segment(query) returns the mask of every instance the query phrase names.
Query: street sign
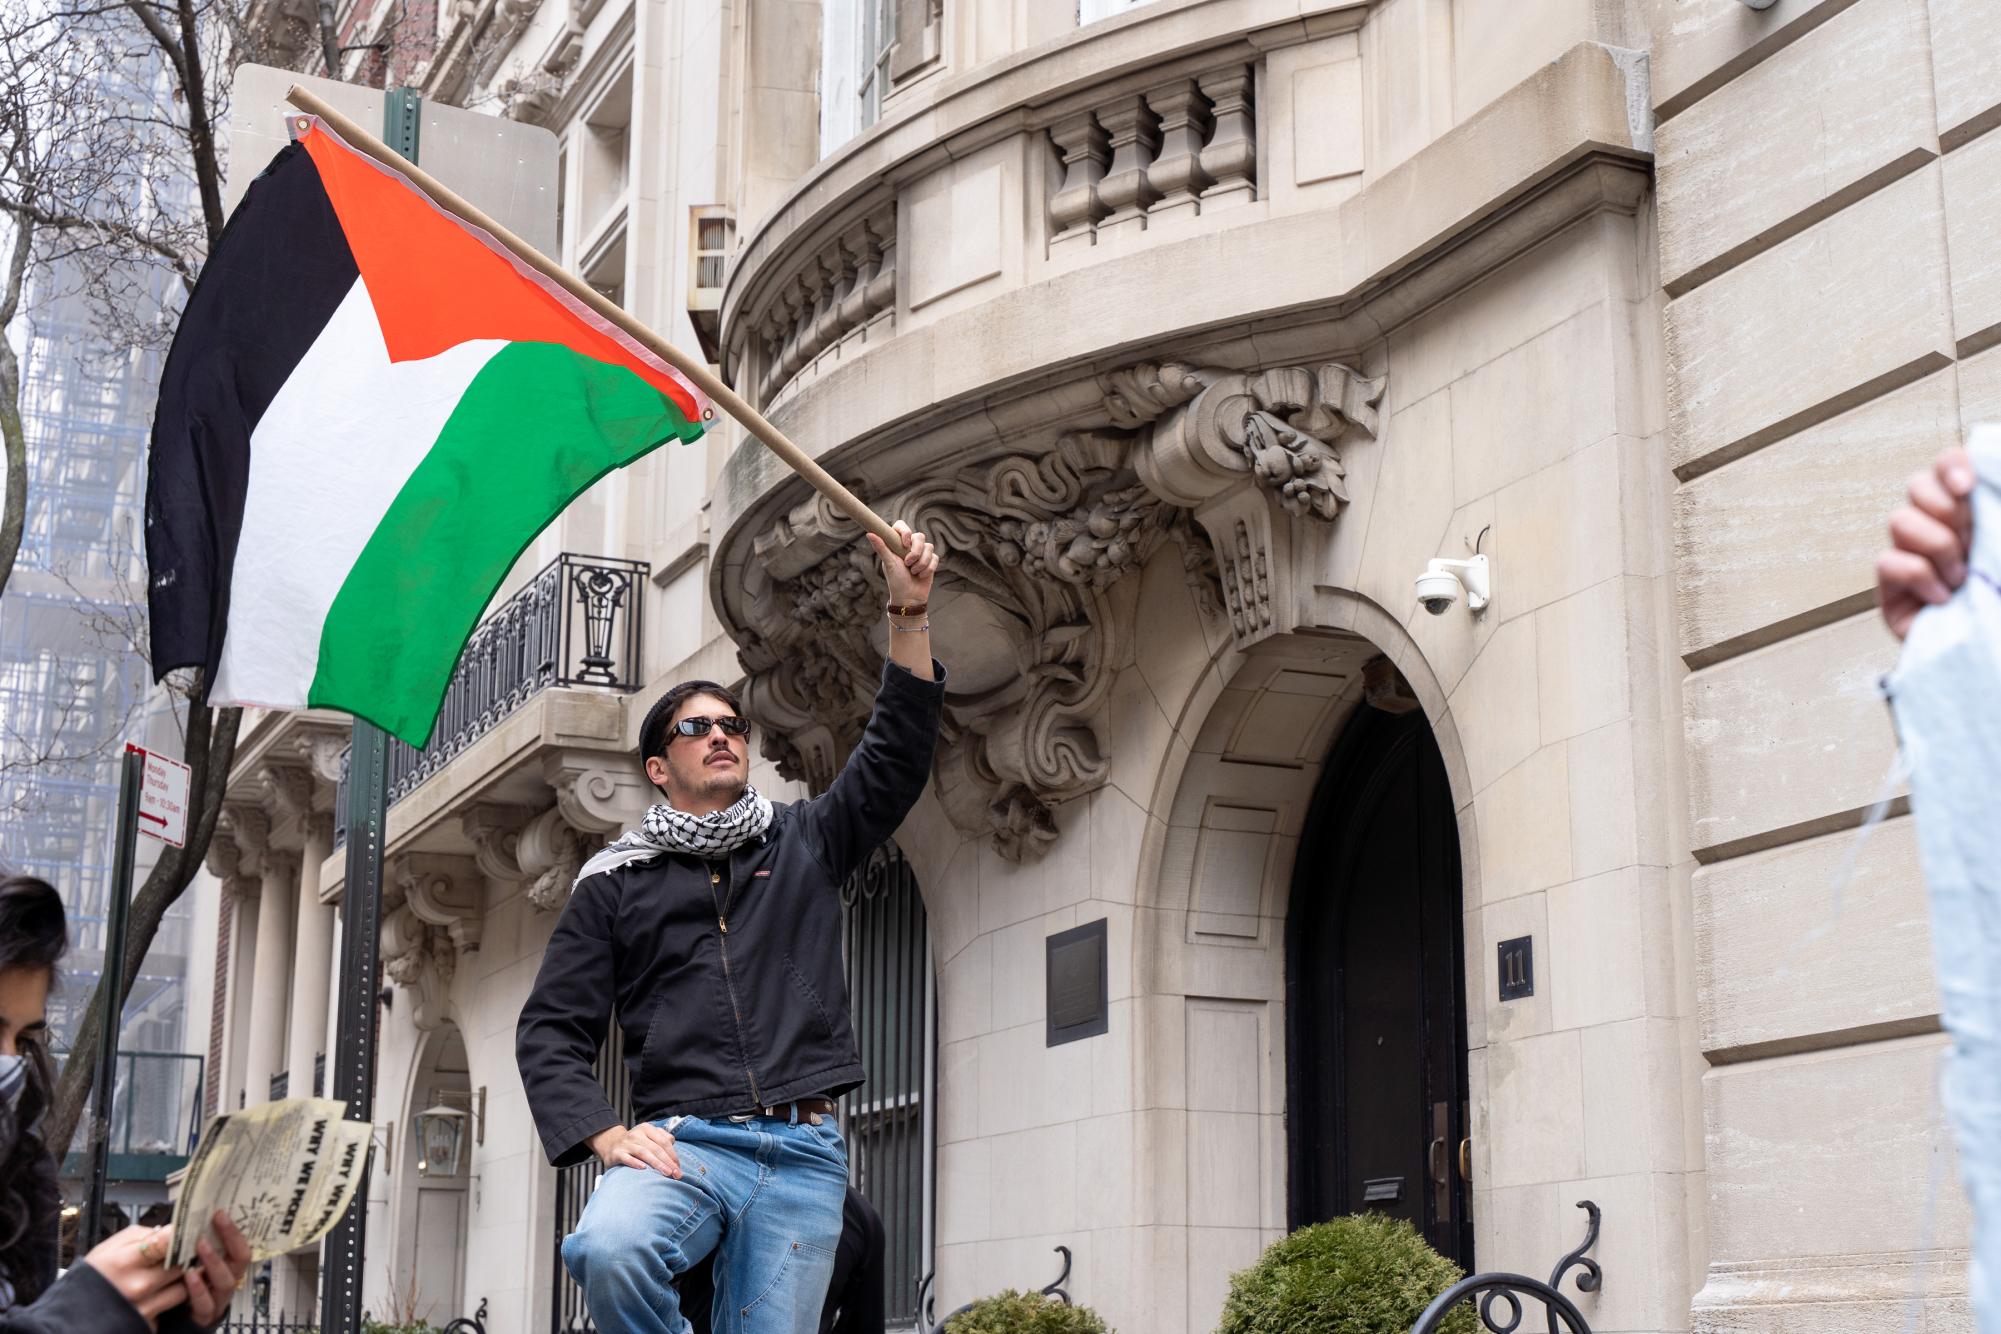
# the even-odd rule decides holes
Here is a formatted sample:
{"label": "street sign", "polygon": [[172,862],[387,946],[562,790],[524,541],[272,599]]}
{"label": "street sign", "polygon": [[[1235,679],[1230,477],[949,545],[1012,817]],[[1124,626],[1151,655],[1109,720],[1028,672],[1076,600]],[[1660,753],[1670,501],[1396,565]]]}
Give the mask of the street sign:
{"label": "street sign", "polygon": [[187,765],[137,746],[128,745],[127,750],[142,756],[144,766],[138,814],[139,831],[175,847],[184,847],[187,826],[188,800],[191,771]]}

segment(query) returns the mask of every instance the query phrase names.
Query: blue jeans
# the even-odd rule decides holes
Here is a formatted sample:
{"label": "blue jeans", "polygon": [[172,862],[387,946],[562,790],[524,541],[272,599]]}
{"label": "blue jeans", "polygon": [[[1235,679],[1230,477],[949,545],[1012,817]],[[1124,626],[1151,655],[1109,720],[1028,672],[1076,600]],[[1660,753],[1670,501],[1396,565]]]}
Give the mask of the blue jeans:
{"label": "blue jeans", "polygon": [[674,1180],[655,1170],[616,1166],[605,1172],[562,1251],[563,1261],[582,1289],[599,1334],[688,1334],[691,1326],[681,1313],[675,1279],[716,1251],[713,1334],[816,1334],[842,1228],[847,1164],[846,1143],[830,1117],[819,1125],[762,1118],[741,1122],[726,1118],[677,1118],[661,1123],[674,1137],[683,1177]]}

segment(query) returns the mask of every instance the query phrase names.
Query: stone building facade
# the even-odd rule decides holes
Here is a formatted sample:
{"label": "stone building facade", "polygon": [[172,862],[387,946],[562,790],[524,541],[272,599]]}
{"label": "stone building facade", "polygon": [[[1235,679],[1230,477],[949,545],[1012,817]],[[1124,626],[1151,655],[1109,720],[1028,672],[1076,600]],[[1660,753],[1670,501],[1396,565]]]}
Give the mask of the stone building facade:
{"label": "stone building facade", "polygon": [[[1894,649],[1870,611],[1870,558],[1905,474],[2001,403],[2001,274],[1991,220],[2001,188],[2001,29],[1982,0],[1150,0],[496,0],[446,8],[426,94],[548,125],[561,137],[564,259],[663,333],[713,356],[736,388],[880,511],[925,527],[949,553],[932,620],[953,679],[933,787],[896,837],[921,889],[934,987],[921,1249],[938,1307],[1053,1277],[1053,1246],[1074,1252],[1070,1291],[1129,1334],[1211,1330],[1231,1274],[1294,1224],[1369,1206],[1400,1214],[1475,1267],[1541,1273],[1582,1234],[1582,1198],[1603,1208],[1603,1290],[1580,1300],[1599,1331],[1964,1328],[1964,1212],[1933,1093],[1940,1042],[1913,839],[1901,806],[1842,874],[1895,747],[1874,683]],[[371,1293],[446,1272],[450,1307],[490,1301],[495,1334],[550,1327],[559,1190],[534,1145],[512,1060],[512,1025],[576,862],[647,800],[629,752],[650,693],[691,674],[741,682],[764,744],[759,784],[795,796],[826,783],[857,736],[883,649],[878,590],[857,533],[756,444],[729,430],[601,483],[542,545],[646,563],[641,690],[531,692],[392,806],[380,1115],[391,1169],[375,1185]],[[250,731],[219,871],[233,888],[224,1094],[301,1060],[324,1015],[322,955],[342,865],[319,830],[338,719],[264,718]],[[483,1136],[454,1201],[413,1173],[408,1120],[438,1090],[485,1090]],[[1486,558],[1492,601],[1426,612],[1412,584],[1431,560]],[[1102,995],[1081,986],[1063,949],[1103,933]],[[292,982],[287,1043],[266,1014],[268,967]]]}

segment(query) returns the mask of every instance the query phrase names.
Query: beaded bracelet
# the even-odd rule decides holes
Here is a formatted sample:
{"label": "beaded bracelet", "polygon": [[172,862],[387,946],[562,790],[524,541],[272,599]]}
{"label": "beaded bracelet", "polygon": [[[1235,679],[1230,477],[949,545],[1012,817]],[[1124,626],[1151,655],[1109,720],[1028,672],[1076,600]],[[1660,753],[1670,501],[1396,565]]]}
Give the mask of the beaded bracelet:
{"label": "beaded bracelet", "polygon": [[927,632],[931,628],[928,618],[919,625],[905,625],[892,623],[889,628],[894,632],[906,632],[910,633]]}

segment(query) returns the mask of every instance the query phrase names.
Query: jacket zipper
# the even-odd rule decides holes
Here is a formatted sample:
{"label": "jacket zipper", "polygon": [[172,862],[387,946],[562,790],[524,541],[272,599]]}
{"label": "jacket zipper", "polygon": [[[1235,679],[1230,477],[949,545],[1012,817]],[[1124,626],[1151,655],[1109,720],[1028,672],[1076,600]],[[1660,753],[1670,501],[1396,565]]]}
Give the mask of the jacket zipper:
{"label": "jacket zipper", "polygon": [[[764,1104],[748,1059],[747,1045],[743,1032],[740,1007],[734,987],[730,966],[727,943],[728,930],[726,916],[727,905],[718,904],[719,945],[727,992],[731,1001],[740,1054],[755,1106]],[[716,903],[716,887],[720,882],[720,874],[711,866],[712,903]],[[733,898],[734,883],[731,892]]]}

